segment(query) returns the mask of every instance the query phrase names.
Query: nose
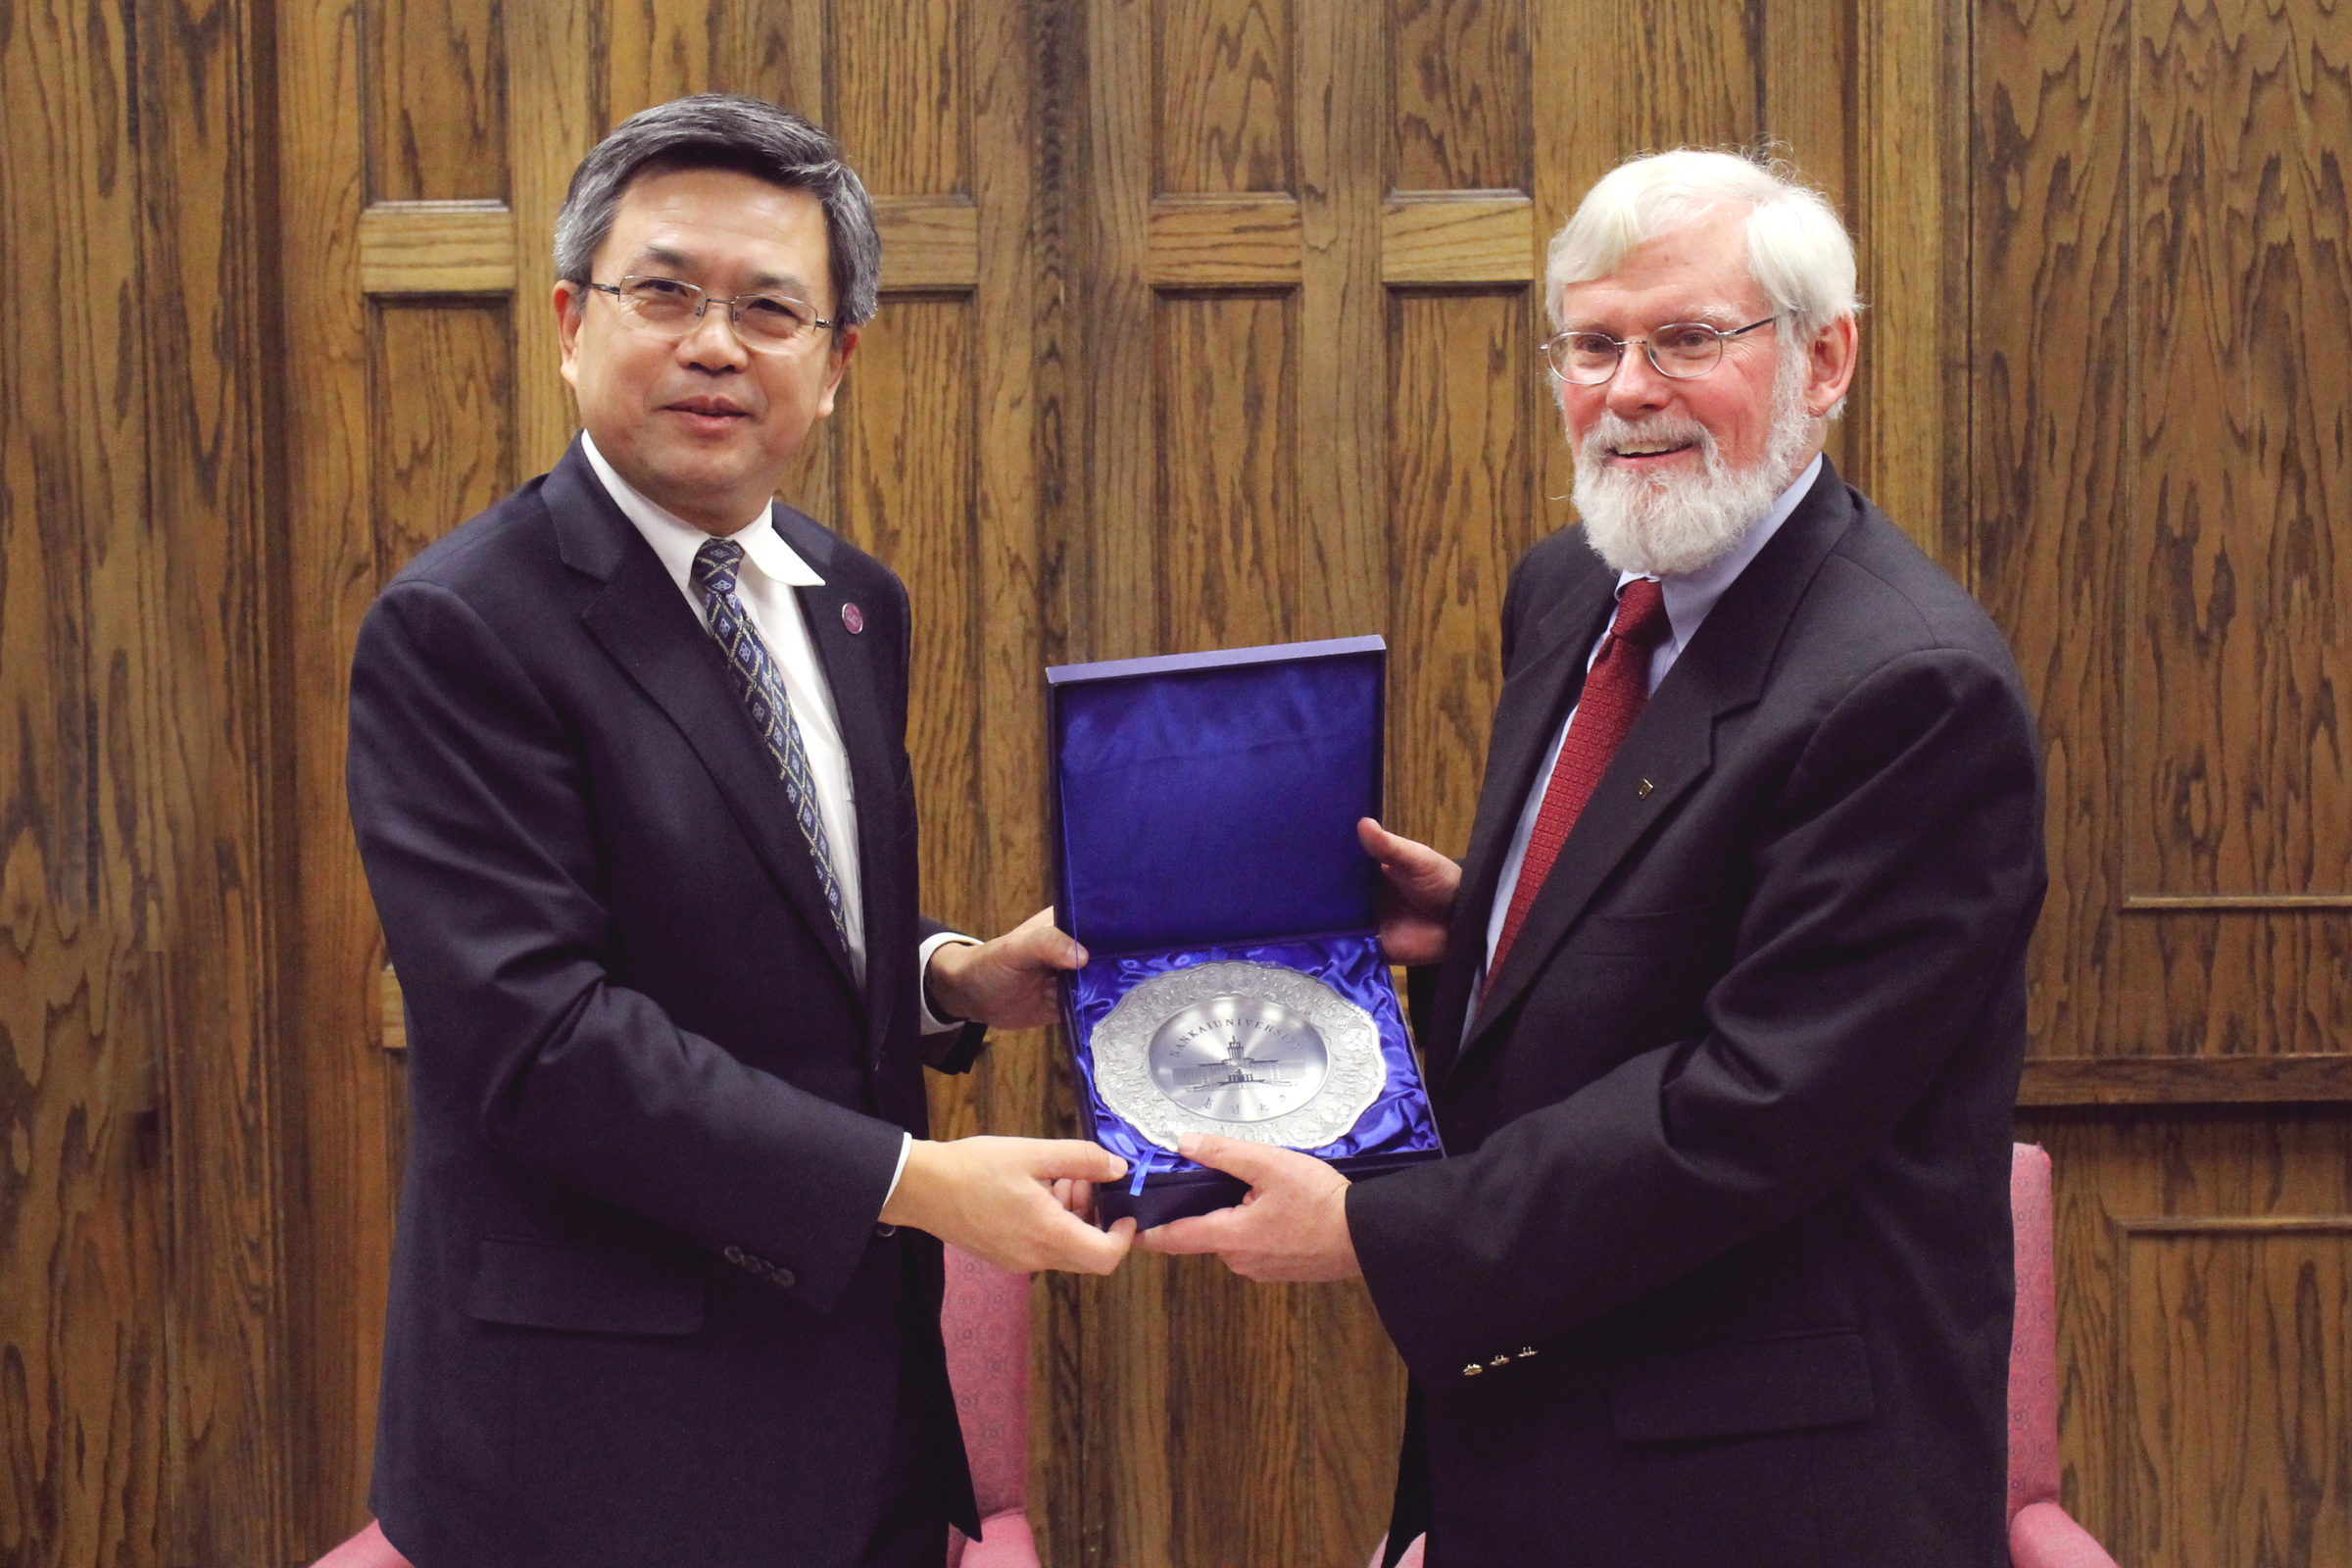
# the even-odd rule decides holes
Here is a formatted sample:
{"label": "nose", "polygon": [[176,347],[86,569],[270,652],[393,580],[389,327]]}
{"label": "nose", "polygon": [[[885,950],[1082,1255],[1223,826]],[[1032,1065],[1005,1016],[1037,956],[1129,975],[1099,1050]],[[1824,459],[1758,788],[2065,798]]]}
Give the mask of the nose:
{"label": "nose", "polygon": [[708,301],[702,315],[678,342],[677,352],[696,368],[710,370],[742,368],[749,362],[749,352],[734,327],[731,305]]}
{"label": "nose", "polygon": [[1631,418],[1663,408],[1675,396],[1672,381],[1659,372],[1650,359],[1645,341],[1627,345],[1610,379],[1603,387],[1609,410],[1622,418]]}

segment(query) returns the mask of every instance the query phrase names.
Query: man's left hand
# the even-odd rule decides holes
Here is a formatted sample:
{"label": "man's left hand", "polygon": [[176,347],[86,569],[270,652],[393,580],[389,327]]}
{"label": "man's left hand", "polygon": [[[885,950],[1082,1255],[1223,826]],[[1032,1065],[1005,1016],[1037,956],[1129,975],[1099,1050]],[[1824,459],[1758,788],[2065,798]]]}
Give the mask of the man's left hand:
{"label": "man's left hand", "polygon": [[1235,1274],[1260,1282],[1326,1283],[1359,1276],[1360,1269],[1347,1224],[1346,1195],[1350,1183],[1326,1162],[1293,1151],[1209,1135],[1189,1134],[1180,1141],[1179,1152],[1187,1158],[1245,1180],[1251,1188],[1239,1206],[1186,1218],[1141,1233],[1135,1245],[1144,1250],[1165,1253],[1218,1253]]}
{"label": "man's left hand", "polygon": [[1082,967],[1088,956],[1080,944],[1054,926],[1054,910],[1049,906],[1001,937],[983,944],[946,943],[937,948],[930,960],[926,978],[934,1002],[956,1017],[1008,1029],[1036,1027],[1058,1021],[1058,975]]}

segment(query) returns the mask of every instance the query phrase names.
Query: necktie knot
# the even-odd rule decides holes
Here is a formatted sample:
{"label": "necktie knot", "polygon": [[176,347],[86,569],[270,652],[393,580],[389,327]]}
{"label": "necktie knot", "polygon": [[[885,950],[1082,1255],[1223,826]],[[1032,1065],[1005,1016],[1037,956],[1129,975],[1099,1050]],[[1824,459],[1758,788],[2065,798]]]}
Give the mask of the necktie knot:
{"label": "necktie knot", "polygon": [[727,595],[734,591],[745,551],[742,545],[732,540],[713,537],[705,541],[698,549],[692,566],[693,579],[707,594]]}
{"label": "necktie knot", "polygon": [[1611,638],[1624,640],[1638,649],[1648,649],[1664,639],[1671,630],[1660,583],[1650,578],[1636,578],[1622,589],[1610,629]]}

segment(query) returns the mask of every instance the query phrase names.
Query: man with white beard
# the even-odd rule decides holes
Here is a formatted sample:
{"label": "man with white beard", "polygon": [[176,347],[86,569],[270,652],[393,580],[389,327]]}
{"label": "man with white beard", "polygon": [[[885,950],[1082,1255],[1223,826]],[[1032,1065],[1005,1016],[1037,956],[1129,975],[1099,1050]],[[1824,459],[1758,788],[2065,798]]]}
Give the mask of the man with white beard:
{"label": "man with white beard", "polygon": [[1363,1281],[1413,1378],[1389,1560],[1426,1530],[1430,1568],[1522,1568],[1534,1564],[1987,1568],[2006,1563],[2003,1517],[2010,1309],[2009,1128],[2025,1035],[2024,951],[2044,892],[2037,737],[2017,670],[1987,616],[1821,456],[1856,362],[1851,242],[1818,194],[1736,155],[1681,151],[1634,160],[1601,179],[1552,243],[1545,299],[1559,332],[1547,343],[1585,526],[1540,543],[1515,570],[1503,616],[1505,671],[1479,810],[1462,862],[1363,823],[1390,892],[1382,935],[1392,959],[1414,966],[1415,1019],[1448,1159],[1352,1186],[1311,1156],[1221,1139],[1187,1140],[1183,1152],[1250,1181],[1250,1203],[1144,1234],[1140,1247],[1218,1253],[1248,1278]]}

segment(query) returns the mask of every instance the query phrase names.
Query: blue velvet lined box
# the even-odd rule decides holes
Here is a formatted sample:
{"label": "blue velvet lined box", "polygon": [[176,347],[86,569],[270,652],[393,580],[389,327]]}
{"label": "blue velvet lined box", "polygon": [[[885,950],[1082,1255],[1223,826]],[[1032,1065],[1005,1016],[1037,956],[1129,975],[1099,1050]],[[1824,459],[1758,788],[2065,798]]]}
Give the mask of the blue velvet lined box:
{"label": "blue velvet lined box", "polygon": [[1441,1156],[1443,1151],[1376,931],[1375,867],[1358,846],[1356,820],[1381,813],[1385,641],[1364,637],[1050,668],[1060,920],[1089,950],[1089,962],[1063,985],[1064,1011],[1093,1135],[1142,1175],[1100,1197],[1103,1223],[1131,1213],[1146,1226],[1238,1202],[1243,1185],[1159,1147],[1106,1105],[1097,1087],[1093,1033],[1132,988],[1167,971],[1228,958],[1277,964],[1309,974],[1372,1015],[1386,1078],[1378,1097],[1344,1135],[1308,1151],[1354,1178]]}

